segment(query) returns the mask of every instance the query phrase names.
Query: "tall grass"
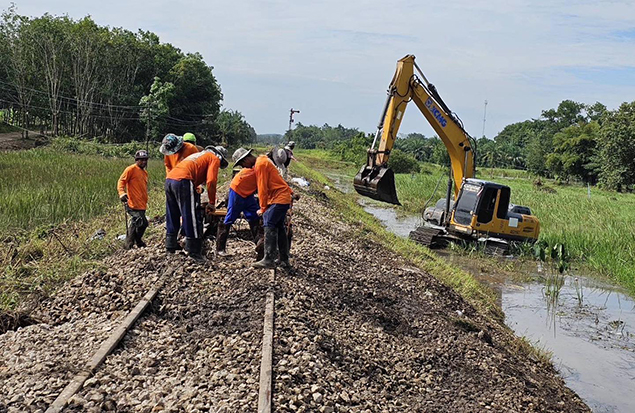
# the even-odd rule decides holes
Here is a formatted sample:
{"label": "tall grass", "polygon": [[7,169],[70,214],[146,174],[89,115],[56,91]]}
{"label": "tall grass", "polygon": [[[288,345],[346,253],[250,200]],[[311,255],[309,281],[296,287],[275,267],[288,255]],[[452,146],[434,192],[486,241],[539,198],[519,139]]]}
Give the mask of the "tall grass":
{"label": "tall grass", "polygon": [[[56,224],[68,219],[83,220],[103,214],[106,208],[116,203],[118,199],[116,183],[124,168],[133,163],[133,159],[110,159],[97,156],[77,155],[46,148],[25,151],[0,153],[0,233],[21,229],[32,229],[42,225]],[[161,160],[149,160],[149,189],[163,186],[165,171]]]}
{"label": "tall grass", "polygon": [[[100,259],[117,251],[122,245],[115,237],[126,232],[123,209],[118,199],[116,183],[124,168],[134,162],[132,157],[118,158],[76,153],[88,151],[113,155],[112,146],[89,143],[88,147],[81,144],[72,154],[60,149],[58,145],[46,148],[0,154],[0,241],[4,242],[0,254],[0,311],[18,308],[30,294],[48,294],[64,282],[89,269],[98,267]],[[165,169],[161,159],[150,159],[148,166],[149,176],[149,203],[147,213],[149,218],[165,213],[165,197],[163,191]],[[146,240],[164,238],[164,228],[152,224],[146,233]],[[227,168],[219,174],[219,186],[231,176],[231,168]],[[91,239],[97,229],[104,229],[107,235],[102,239]]]}
{"label": "tall grass", "polygon": [[[593,187],[589,199],[586,187],[575,185],[559,185],[552,181],[544,180],[545,185],[534,186],[534,178],[525,171],[483,168],[478,171],[477,177],[510,186],[512,192],[511,203],[529,206],[541,223],[541,239],[550,245],[565,244],[575,263],[583,265],[594,272],[612,279],[627,287],[631,293],[635,293],[635,194],[626,194],[606,191]],[[422,172],[418,174],[397,174],[395,179],[399,199],[407,212],[420,213],[427,200],[431,198],[430,205],[445,196],[447,185],[447,169],[433,164],[422,164]],[[328,159],[326,154],[318,153],[314,160],[310,150],[302,155],[312,166],[322,170],[327,169]],[[351,166],[342,169],[350,174],[351,182],[357,168]],[[340,164],[335,161],[332,166],[341,170]]]}

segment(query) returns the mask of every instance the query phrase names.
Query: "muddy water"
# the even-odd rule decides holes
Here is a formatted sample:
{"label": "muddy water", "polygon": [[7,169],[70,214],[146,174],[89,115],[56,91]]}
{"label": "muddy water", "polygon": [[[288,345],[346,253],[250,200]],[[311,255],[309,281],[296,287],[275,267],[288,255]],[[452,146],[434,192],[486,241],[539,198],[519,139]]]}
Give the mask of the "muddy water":
{"label": "muddy water", "polygon": [[[499,295],[500,304],[506,316],[506,323],[520,336],[524,336],[537,347],[552,353],[553,362],[569,386],[581,396],[594,412],[635,412],[635,301],[617,287],[600,283],[589,277],[567,275],[557,301],[552,307],[547,305],[544,280],[550,271],[531,263],[520,268],[522,282],[514,281],[474,259],[447,251],[439,253],[497,291]],[[419,216],[399,216],[394,208],[387,208],[381,204],[365,200],[359,200],[366,211],[379,219],[390,230],[400,236],[406,237],[420,222]],[[519,271],[515,264],[514,271],[517,276]]]}

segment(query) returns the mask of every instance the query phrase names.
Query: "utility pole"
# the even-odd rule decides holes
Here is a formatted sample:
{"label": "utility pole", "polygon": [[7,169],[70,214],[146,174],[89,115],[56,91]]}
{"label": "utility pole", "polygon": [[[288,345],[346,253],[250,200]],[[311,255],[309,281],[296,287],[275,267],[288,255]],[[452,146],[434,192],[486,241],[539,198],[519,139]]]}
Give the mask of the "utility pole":
{"label": "utility pole", "polygon": [[[292,107],[290,110],[289,124],[288,131],[290,132],[294,121],[293,116],[296,113],[300,113],[300,111],[298,110],[294,110]],[[290,139],[290,133],[287,134],[288,138],[288,142]]]}
{"label": "utility pole", "polygon": [[487,105],[488,103],[486,99],[484,102],[484,111],[483,124],[482,137],[485,137],[485,129],[486,115],[486,111]]}

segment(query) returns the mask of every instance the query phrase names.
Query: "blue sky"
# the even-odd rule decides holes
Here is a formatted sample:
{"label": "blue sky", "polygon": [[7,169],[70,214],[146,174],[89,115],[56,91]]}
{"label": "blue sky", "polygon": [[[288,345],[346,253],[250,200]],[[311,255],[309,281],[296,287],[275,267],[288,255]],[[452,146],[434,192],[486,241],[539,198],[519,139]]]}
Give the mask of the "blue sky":
{"label": "blue sky", "polygon": [[[635,100],[635,1],[544,0],[526,1],[511,0],[431,2],[427,1],[325,0],[319,2],[263,0],[218,1],[112,0],[105,2],[70,0],[16,0],[18,13],[35,16],[45,13],[66,14],[76,19],[89,15],[99,24],[135,30],[149,30],[186,52],[200,52],[213,68],[224,94],[224,108],[241,111],[258,133],[285,133],[290,107],[301,110],[295,119],[304,124],[339,124],[374,133],[397,60],[407,54],[415,54],[419,65],[452,110],[459,115],[472,135],[480,137],[483,127],[484,100],[488,101],[485,134],[491,138],[509,123],[539,117],[542,110],[556,107],[561,100],[570,99],[586,103],[602,102],[613,110],[623,102]],[[400,132],[434,133],[412,104],[407,111]]]}

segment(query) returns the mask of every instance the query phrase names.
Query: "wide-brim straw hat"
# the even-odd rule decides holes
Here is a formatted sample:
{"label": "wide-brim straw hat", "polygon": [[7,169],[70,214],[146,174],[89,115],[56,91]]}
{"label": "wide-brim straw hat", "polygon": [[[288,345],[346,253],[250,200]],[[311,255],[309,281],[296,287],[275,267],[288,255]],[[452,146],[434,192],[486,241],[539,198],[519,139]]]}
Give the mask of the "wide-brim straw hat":
{"label": "wide-brim straw hat", "polygon": [[238,164],[241,161],[251,154],[253,151],[253,149],[246,149],[241,147],[235,151],[232,157],[232,159],[234,162],[233,168],[235,168]]}
{"label": "wide-brim straw hat", "polygon": [[288,159],[287,154],[285,150],[281,148],[274,148],[272,156],[274,162],[276,166],[281,168],[284,167],[287,160]]}

